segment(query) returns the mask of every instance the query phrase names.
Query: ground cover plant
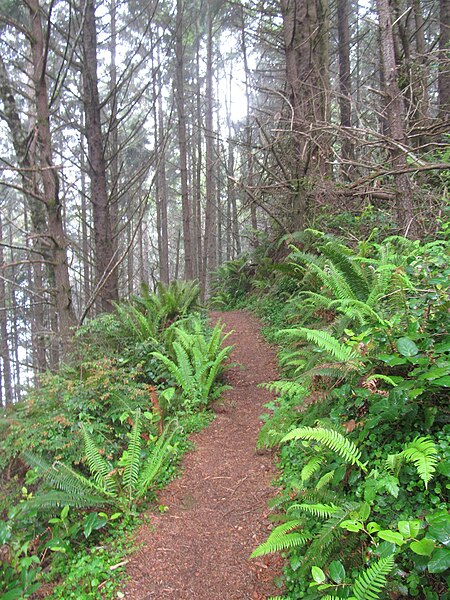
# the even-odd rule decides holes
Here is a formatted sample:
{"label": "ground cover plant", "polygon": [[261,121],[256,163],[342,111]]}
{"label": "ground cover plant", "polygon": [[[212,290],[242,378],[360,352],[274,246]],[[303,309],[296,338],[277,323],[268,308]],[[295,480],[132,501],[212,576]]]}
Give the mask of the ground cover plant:
{"label": "ground cover plant", "polygon": [[269,338],[279,344],[283,379],[266,385],[278,393],[278,401],[270,403],[259,438],[259,447],[278,448],[281,494],[271,502],[275,527],[266,541],[254,550],[253,557],[272,552],[283,552],[287,558],[284,598],[371,598],[414,597],[432,599],[447,598],[450,579],[450,516],[447,509],[450,484],[450,418],[449,409],[450,363],[449,267],[450,245],[445,225],[434,241],[427,242],[411,241],[396,235],[381,239],[375,234],[356,244],[313,230],[302,233],[290,249],[290,255],[275,269],[278,275],[264,295],[254,293],[248,304],[255,307],[267,322]]}
{"label": "ground cover plant", "polygon": [[220,393],[222,373],[231,348],[222,346],[224,335],[220,324],[211,330],[198,306],[198,287],[192,282],[159,287],[155,294],[144,288],[142,296],[118,305],[115,314],[102,316],[83,327],[78,333],[72,361],[55,374],[47,374],[39,389],[29,391],[25,401],[9,410],[0,421],[0,475],[3,483],[0,501],[0,588],[5,599],[31,597],[43,583],[52,587],[52,598],[108,598],[113,592],[125,564],[124,557],[131,544],[130,531],[137,526],[139,513],[154,500],[154,491],[174,477],[179,458],[189,446],[188,434],[205,426],[212,419],[207,406]]}

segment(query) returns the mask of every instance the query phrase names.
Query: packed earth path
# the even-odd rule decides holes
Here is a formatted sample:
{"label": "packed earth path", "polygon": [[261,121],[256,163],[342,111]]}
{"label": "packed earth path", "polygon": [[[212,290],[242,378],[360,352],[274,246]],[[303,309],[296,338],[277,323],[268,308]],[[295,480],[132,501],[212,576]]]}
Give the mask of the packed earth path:
{"label": "packed earth path", "polygon": [[226,382],[233,388],[225,392],[215,408],[217,417],[207,428],[191,437],[196,447],[183,458],[182,475],[160,493],[158,503],[169,508],[165,513],[150,514],[150,524],[141,526],[136,541],[140,548],[132,557],[126,571],[130,579],[123,592],[127,600],[176,600],[180,599],[203,600],[262,600],[278,592],[272,581],[281,571],[280,559],[274,556],[249,560],[249,556],[258,544],[265,540],[271,528],[268,519],[267,500],[275,494],[272,483],[275,473],[271,453],[258,454],[255,448],[263,405],[272,399],[272,393],[258,387],[259,383],[272,381],[277,378],[275,352],[259,335],[260,325],[254,316],[244,311],[211,312],[211,321],[221,320],[226,332],[233,331],[226,343],[234,345],[231,361],[235,364],[226,373]]}

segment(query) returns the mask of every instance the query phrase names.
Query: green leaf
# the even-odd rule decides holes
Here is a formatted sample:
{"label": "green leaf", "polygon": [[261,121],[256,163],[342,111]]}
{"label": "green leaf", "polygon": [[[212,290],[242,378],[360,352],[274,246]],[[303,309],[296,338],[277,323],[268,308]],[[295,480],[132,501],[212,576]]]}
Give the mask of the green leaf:
{"label": "green leaf", "polygon": [[430,384],[434,386],[445,387],[450,387],[450,376],[446,376],[430,381]]}
{"label": "green leaf", "polygon": [[84,534],[87,539],[90,536],[93,530],[97,530],[103,527],[108,521],[107,517],[103,517],[94,512],[89,514],[84,520],[83,527]]}
{"label": "green leaf", "polygon": [[355,520],[345,520],[340,523],[340,527],[349,531],[353,532],[357,532],[362,530],[363,528],[363,523],[359,521]]}
{"label": "green leaf", "polygon": [[316,583],[321,584],[325,582],[326,581],[326,577],[322,569],[314,565],[311,569],[311,573],[312,577]]}
{"label": "green leaf", "polygon": [[401,545],[405,542],[403,535],[400,533],[389,530],[380,530],[377,535],[382,539],[397,545]]}
{"label": "green leaf", "polygon": [[410,545],[410,549],[416,554],[423,556],[430,556],[432,553],[435,547],[434,541],[426,538],[424,538],[419,541],[413,541]]}
{"label": "green leaf", "polygon": [[428,571],[431,573],[441,573],[445,571],[450,568],[450,549],[446,548],[440,548],[435,550],[433,553],[431,561],[428,564]]}
{"label": "green leaf", "polygon": [[406,337],[398,338],[397,344],[397,348],[399,352],[402,356],[409,357],[415,356],[418,354],[419,350],[415,343],[411,339]]}
{"label": "green leaf", "polygon": [[435,514],[427,515],[426,518],[429,524],[428,528],[427,533],[430,537],[437,540],[446,546],[450,546],[450,516],[445,509]]}
{"label": "green leaf", "polygon": [[359,508],[358,509],[358,514],[362,521],[366,521],[370,515],[371,511],[370,504],[367,502],[362,502]]}
{"label": "green leaf", "polygon": [[446,367],[435,367],[425,372],[418,376],[419,381],[420,380],[435,380],[444,376],[448,375],[449,371],[450,370]]}
{"label": "green leaf", "polygon": [[401,534],[407,538],[416,538],[420,530],[421,526],[421,522],[418,520],[411,521],[398,521],[398,529]]}
{"label": "green leaf", "polygon": [[329,568],[329,573],[330,577],[335,583],[339,584],[343,582],[345,578],[346,574],[345,569],[343,565],[340,561],[331,561]]}
{"label": "green leaf", "polygon": [[64,520],[67,518],[69,511],[69,505],[66,505],[62,510],[60,516],[61,519]]}
{"label": "green leaf", "polygon": [[367,530],[369,534],[380,531],[381,529],[380,525],[377,523],[373,521],[367,524]]}

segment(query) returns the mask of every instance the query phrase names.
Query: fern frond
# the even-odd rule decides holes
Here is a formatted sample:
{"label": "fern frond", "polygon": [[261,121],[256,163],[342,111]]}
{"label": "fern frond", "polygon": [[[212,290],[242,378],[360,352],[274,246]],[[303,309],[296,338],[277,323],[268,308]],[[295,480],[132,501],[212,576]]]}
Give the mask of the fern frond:
{"label": "fern frond", "polygon": [[335,469],[324,474],[319,480],[316,485],[315,489],[318,491],[320,490],[327,485],[333,480],[335,473]]}
{"label": "fern frond", "polygon": [[163,433],[158,439],[149,456],[144,460],[137,485],[137,498],[143,497],[159,472],[164,462],[172,451],[171,442],[178,428],[176,427],[172,427],[170,423],[166,428]]}
{"label": "fern frond", "polygon": [[317,472],[325,461],[325,457],[321,455],[313,456],[302,469],[301,474],[301,478],[302,484],[306,482]]}
{"label": "fern frond", "polygon": [[100,452],[94,441],[87,431],[83,424],[81,428],[84,444],[84,450],[88,463],[91,474],[99,487],[104,487],[106,493],[113,495],[117,493],[117,486],[111,474],[113,470],[111,464],[107,462]]}
{"label": "fern frond", "polygon": [[344,278],[352,293],[358,300],[365,301],[369,294],[369,286],[366,278],[362,270],[357,263],[354,263],[349,255],[351,251],[345,246],[332,242],[325,245],[321,246],[321,252],[330,259],[335,267],[341,274]]}
{"label": "fern frond", "polygon": [[435,471],[435,467],[438,462],[437,450],[433,441],[430,438],[426,437],[416,437],[412,442],[407,445],[401,453],[401,455],[406,461],[414,464],[420,477],[424,481],[426,489],[429,482],[432,478]]}
{"label": "fern frond", "polygon": [[295,339],[306,339],[315,345],[321,350],[326,352],[335,358],[338,362],[345,362],[353,360],[361,360],[361,357],[353,350],[350,347],[343,344],[326,331],[309,329],[301,327],[298,328],[281,330],[278,335],[280,337],[283,335]]}
{"label": "fern frond", "polygon": [[134,415],[134,421],[130,436],[126,457],[123,475],[123,484],[128,491],[130,501],[136,488],[139,475],[141,458],[140,459],[141,445],[141,413],[139,408]]}
{"label": "fern frond", "polygon": [[290,549],[303,546],[312,538],[309,532],[301,533],[296,532],[292,533],[293,530],[303,525],[303,521],[298,519],[281,524],[272,531],[267,540],[256,548],[249,558],[253,558],[267,554],[282,551],[280,550]]}
{"label": "fern frond", "polygon": [[259,387],[266,389],[281,396],[286,396],[289,398],[296,398],[300,399],[306,396],[310,391],[304,386],[296,381],[290,380],[279,380],[271,382],[259,384]]}
{"label": "fern frond", "polygon": [[75,499],[90,494],[100,494],[105,493],[103,486],[99,486],[94,480],[91,480],[75,470],[61,462],[57,461],[50,463],[43,458],[30,452],[24,452],[22,455],[26,463],[33,467],[40,476],[53,487],[70,495]]}
{"label": "fern frond", "polygon": [[327,447],[338,454],[347,462],[358,465],[363,471],[367,470],[365,465],[360,462],[361,452],[354,443],[335,430],[327,429],[319,427],[301,427],[289,432],[282,440],[282,442],[301,439],[306,440],[313,440]]}
{"label": "fern frond", "polygon": [[328,504],[296,504],[291,505],[288,511],[293,510],[299,510],[313,515],[320,518],[324,519],[328,519],[332,516],[343,512],[341,508],[333,504],[334,503]]}
{"label": "fern frond", "polygon": [[353,587],[353,592],[356,600],[377,600],[385,587],[387,582],[387,576],[394,566],[394,556],[392,555],[387,557],[382,558],[359,575],[355,581]]}
{"label": "fern frond", "polygon": [[77,508],[89,508],[97,506],[103,506],[110,503],[104,496],[87,493],[80,495],[75,495],[59,490],[52,490],[48,492],[39,493],[26,501],[21,505],[21,509],[25,512],[36,509],[41,510],[51,510],[56,508],[60,509],[65,506],[69,506]]}
{"label": "fern frond", "polygon": [[358,320],[361,324],[365,324],[369,321],[372,321],[382,326],[386,326],[386,322],[368,303],[355,299],[347,298],[342,300],[336,301],[331,304],[331,308],[335,308],[341,312],[349,318]]}

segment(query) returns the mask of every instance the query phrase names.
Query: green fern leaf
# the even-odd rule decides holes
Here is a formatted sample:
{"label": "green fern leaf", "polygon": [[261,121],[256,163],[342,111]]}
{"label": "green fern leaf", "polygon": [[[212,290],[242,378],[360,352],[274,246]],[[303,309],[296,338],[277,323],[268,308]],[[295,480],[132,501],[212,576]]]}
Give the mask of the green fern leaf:
{"label": "green fern leaf", "polygon": [[153,449],[149,455],[145,460],[141,469],[137,486],[137,492],[136,497],[139,498],[144,496],[148,489],[155,479],[165,461],[172,451],[171,442],[178,428],[172,428],[171,424],[169,424],[163,433],[158,439]]}
{"label": "green fern leaf", "polygon": [[364,472],[368,469],[360,462],[361,452],[354,443],[340,433],[333,430],[319,427],[301,427],[289,432],[282,440],[282,442],[301,439],[306,440],[313,440],[327,447],[338,454],[347,462],[358,465]]}
{"label": "green fern leaf", "polygon": [[325,461],[325,457],[320,455],[318,456],[313,456],[303,468],[301,472],[301,478],[302,484],[306,482],[319,470],[321,466]]}
{"label": "green fern leaf", "polygon": [[126,455],[123,477],[123,483],[129,494],[129,499],[131,500],[136,489],[140,468],[141,459],[140,455],[141,449],[141,413],[139,408],[135,413],[133,426],[130,434],[130,438]]}
{"label": "green fern leaf", "polygon": [[28,512],[31,510],[52,510],[56,508],[62,508],[65,506],[71,506],[79,509],[100,506],[111,503],[111,501],[100,495],[96,495],[89,492],[77,495],[59,490],[50,490],[52,491],[37,494],[19,506],[21,511]]}
{"label": "green fern leaf", "polygon": [[332,242],[320,247],[322,252],[330,259],[335,267],[344,278],[352,293],[358,300],[365,301],[369,294],[369,286],[366,278],[362,270],[357,263],[353,262],[351,256],[349,256],[349,249],[345,246]]}
{"label": "green fern leaf", "polygon": [[343,344],[326,331],[309,329],[301,327],[293,329],[286,329],[279,332],[278,337],[285,336],[295,339],[306,339],[315,345],[321,350],[326,352],[335,358],[338,362],[344,362],[357,360],[361,360],[361,357],[353,350],[350,347]]}
{"label": "green fern leaf", "polygon": [[359,575],[355,581],[353,587],[353,592],[356,600],[377,600],[385,587],[387,582],[387,576],[394,566],[394,556],[392,555],[385,558],[382,558]]}
{"label": "green fern leaf", "polygon": [[100,487],[104,487],[107,494],[115,495],[117,491],[117,487],[112,475],[113,470],[111,465],[105,459],[101,454],[97,446],[92,438],[87,431],[83,424],[81,428],[84,444],[84,450],[92,477]]}
{"label": "green fern leaf", "polygon": [[274,529],[269,536],[267,540],[256,548],[249,558],[253,558],[267,554],[282,551],[280,550],[290,549],[303,546],[312,538],[309,532],[300,533],[296,532],[292,533],[293,530],[303,525],[303,520],[295,519],[282,524]]}
{"label": "green fern leaf", "polygon": [[297,503],[290,506],[288,512],[292,510],[299,510],[311,514],[315,516],[324,519],[329,519],[332,515],[336,515],[343,512],[341,508],[333,504],[320,504],[322,503],[314,504],[299,504]]}
{"label": "green fern leaf", "polygon": [[401,453],[401,455],[406,461],[414,464],[420,477],[424,482],[426,488],[435,471],[435,467],[438,462],[437,450],[433,441],[427,437],[416,437],[411,443],[407,445]]}
{"label": "green fern leaf", "polygon": [[315,489],[318,491],[320,490],[327,485],[333,480],[335,474],[335,470],[331,470],[323,475],[319,480],[316,485]]}
{"label": "green fern leaf", "polygon": [[336,549],[344,535],[343,529],[340,526],[341,522],[347,518],[354,506],[348,506],[342,507],[341,511],[333,515],[326,521],[322,524],[319,530],[314,537],[303,558],[302,564],[299,573],[300,576],[306,576],[311,566],[315,564],[320,567],[324,567],[332,553]]}

